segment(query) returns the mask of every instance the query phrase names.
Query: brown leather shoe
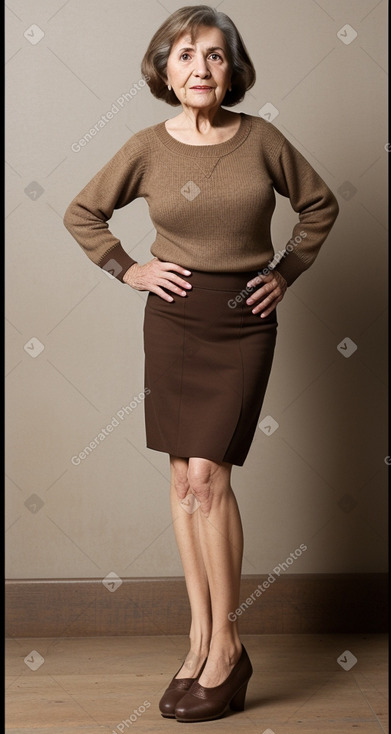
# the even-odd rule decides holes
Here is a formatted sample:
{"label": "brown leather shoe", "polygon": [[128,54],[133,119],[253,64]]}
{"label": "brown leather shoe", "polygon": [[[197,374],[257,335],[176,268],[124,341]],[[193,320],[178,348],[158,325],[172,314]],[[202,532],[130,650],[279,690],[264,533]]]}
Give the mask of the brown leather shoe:
{"label": "brown leather shoe", "polygon": [[253,672],[252,666],[244,646],[242,644],[242,654],[226,680],[218,686],[210,688],[201,686],[197,680],[193,684],[188,692],[183,695],[175,709],[175,716],[178,722],[193,722],[210,720],[222,717],[230,707],[233,711],[243,711],[248,682]]}
{"label": "brown leather shoe", "polygon": [[198,679],[201,675],[206,663],[206,658],[198,674],[195,678],[183,678],[179,679],[175,677],[179,672],[183,666],[181,666],[171,681],[159,702],[159,708],[163,717],[171,718],[175,718],[175,708],[178,702]]}

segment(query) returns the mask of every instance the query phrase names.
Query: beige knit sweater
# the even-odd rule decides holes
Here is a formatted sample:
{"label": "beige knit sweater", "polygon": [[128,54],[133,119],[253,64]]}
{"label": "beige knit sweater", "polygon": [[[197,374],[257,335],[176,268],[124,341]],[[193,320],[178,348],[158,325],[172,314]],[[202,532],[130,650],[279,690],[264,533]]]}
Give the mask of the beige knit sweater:
{"label": "beige knit sweater", "polygon": [[[151,247],[151,254],[166,262],[173,262],[191,270],[224,272],[261,271],[266,273],[272,260],[289,285],[313,263],[338,214],[338,203],[329,188],[306,160],[275,126],[257,117],[241,112],[241,124],[235,135],[224,143],[197,146],[179,142],[168,133],[163,122],[144,129],[133,135],[118,152],[93,178],[69,205],[64,218],[65,225],[92,261],[113,274],[121,281],[126,270],[135,262],[108,228],[108,221],[115,210],[128,204],[138,197],[144,197],[157,235]],[[298,219],[288,242],[272,244],[270,226],[275,204],[275,191],[289,199]],[[129,237],[129,250],[133,243]]]}

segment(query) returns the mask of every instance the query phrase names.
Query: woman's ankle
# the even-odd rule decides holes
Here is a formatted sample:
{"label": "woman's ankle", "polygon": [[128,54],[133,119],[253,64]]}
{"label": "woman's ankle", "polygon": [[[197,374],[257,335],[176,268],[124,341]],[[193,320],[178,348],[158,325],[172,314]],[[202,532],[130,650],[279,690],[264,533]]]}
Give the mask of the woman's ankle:
{"label": "woman's ankle", "polygon": [[212,637],[209,653],[210,658],[223,658],[228,664],[236,664],[242,652],[242,644],[239,637],[223,636],[220,635]]}
{"label": "woman's ankle", "polygon": [[189,644],[190,648],[189,652],[193,654],[194,656],[205,659],[207,656],[209,651],[211,640],[211,633],[206,632],[202,632],[198,634],[195,634],[191,631],[189,635]]}
{"label": "woman's ankle", "polygon": [[176,677],[181,678],[196,678],[200,673],[202,667],[208,655],[208,651],[201,651],[197,652],[190,650],[187,655],[181,668]]}

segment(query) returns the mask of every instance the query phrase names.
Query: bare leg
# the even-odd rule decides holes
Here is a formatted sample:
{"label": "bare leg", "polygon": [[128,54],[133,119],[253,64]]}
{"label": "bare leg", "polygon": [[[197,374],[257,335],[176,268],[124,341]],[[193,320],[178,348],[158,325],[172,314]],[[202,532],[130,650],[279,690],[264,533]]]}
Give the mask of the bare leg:
{"label": "bare leg", "polygon": [[[171,486],[170,501],[176,539],[183,567],[191,610],[190,650],[180,671],[176,677],[181,678],[196,677],[201,666],[208,654],[212,629],[212,621],[209,589],[207,575],[200,546],[199,525],[199,510],[193,511],[194,499],[189,491],[188,472],[188,459],[170,456],[171,472]],[[184,506],[180,503],[185,497],[188,504]]]}
{"label": "bare leg", "polygon": [[230,621],[228,615],[239,606],[241,570],[243,550],[243,533],[239,510],[230,482],[232,465],[224,463],[220,464],[205,459],[190,457],[187,475],[190,489],[200,503],[196,512],[198,524],[199,549],[208,580],[212,614],[212,630],[208,660],[198,682],[205,687],[215,687],[225,680],[240,657],[241,649],[237,622]]}
{"label": "bare leg", "polygon": [[[192,615],[190,635],[191,648],[184,665],[177,677],[195,677],[207,653],[208,660],[199,682],[206,687],[217,686],[226,679],[240,655],[241,649],[237,622],[231,622],[228,615],[239,606],[240,583],[243,548],[243,533],[238,506],[230,484],[231,465],[215,463],[205,459],[192,457],[188,460],[171,456],[172,481],[171,490],[171,505],[175,532],[186,580]],[[193,495],[198,501],[197,510],[189,503],[186,510],[181,502],[185,498],[189,502],[193,501]]]}

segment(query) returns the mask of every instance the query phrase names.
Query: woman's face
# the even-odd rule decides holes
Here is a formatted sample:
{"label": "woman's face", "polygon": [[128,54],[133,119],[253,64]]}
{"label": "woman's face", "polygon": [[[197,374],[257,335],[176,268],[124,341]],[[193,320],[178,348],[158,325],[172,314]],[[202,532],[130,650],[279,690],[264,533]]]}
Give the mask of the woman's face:
{"label": "woman's face", "polygon": [[226,43],[224,35],[218,28],[201,26],[193,44],[187,31],[173,44],[167,63],[167,79],[181,104],[186,107],[208,109],[220,106],[230,85],[231,71],[226,51]]}

